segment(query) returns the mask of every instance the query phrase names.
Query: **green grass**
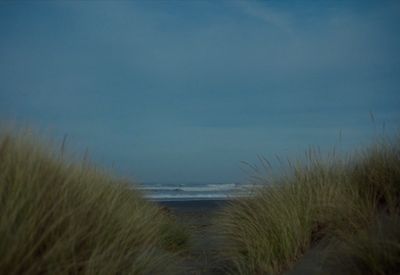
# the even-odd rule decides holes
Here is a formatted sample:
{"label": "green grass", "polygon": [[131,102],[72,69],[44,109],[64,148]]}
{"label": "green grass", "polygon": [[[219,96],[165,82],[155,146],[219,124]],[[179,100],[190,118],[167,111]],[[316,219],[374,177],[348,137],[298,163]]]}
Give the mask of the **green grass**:
{"label": "green grass", "polygon": [[3,131],[0,135],[0,274],[174,274],[178,273],[179,259],[178,255],[185,245],[187,236],[172,219],[163,213],[159,208],[143,199],[137,191],[130,189],[127,182],[114,178],[107,173],[92,166],[86,161],[80,162],[68,160],[63,151],[51,149],[52,146],[38,140],[28,131],[21,132]]}
{"label": "green grass", "polygon": [[[234,274],[277,274],[290,270],[302,259],[303,255],[319,244],[326,244],[321,274],[386,274],[400,268],[400,142],[382,141],[368,149],[351,157],[343,158],[334,155],[324,158],[311,150],[307,155],[307,161],[291,164],[285,175],[277,178],[269,179],[262,177],[258,179],[263,187],[254,191],[253,197],[236,199],[220,214],[217,230],[225,245],[220,250],[230,272]],[[341,267],[341,272],[334,271],[337,267]]]}

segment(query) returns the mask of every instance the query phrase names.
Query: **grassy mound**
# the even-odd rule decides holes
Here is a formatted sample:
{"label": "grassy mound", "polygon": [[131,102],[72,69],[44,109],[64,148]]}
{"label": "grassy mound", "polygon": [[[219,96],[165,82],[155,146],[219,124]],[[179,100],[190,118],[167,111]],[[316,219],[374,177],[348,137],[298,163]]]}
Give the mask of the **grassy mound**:
{"label": "grassy mound", "polygon": [[[63,155],[47,148],[43,143],[39,142],[27,132],[18,134],[3,132],[0,136],[0,274],[167,274],[177,274],[177,254],[184,242],[185,238],[173,221],[155,206],[143,200],[140,194],[129,187],[128,183],[113,178],[101,171],[84,163],[74,163],[67,161]],[[175,236],[182,236],[178,241]]]}
{"label": "grassy mound", "polygon": [[319,259],[320,265],[318,274],[387,274],[400,268],[400,143],[386,141],[378,144],[354,156],[345,159],[336,157],[324,159],[312,152],[308,154],[307,163],[292,165],[286,175],[276,179],[260,179],[265,183],[262,188],[255,191],[254,197],[236,199],[220,214],[218,228],[225,245],[221,252],[233,274],[276,274],[290,270],[310,251],[318,248],[322,252]]}

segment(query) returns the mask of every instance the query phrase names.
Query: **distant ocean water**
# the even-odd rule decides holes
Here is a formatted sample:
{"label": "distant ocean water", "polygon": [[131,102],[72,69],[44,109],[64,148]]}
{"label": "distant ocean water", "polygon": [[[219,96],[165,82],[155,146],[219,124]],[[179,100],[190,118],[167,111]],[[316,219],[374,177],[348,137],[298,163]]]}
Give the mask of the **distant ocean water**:
{"label": "distant ocean water", "polygon": [[144,183],[139,185],[139,189],[144,193],[146,197],[152,200],[165,201],[172,200],[170,201],[179,200],[212,200],[227,199],[239,196],[244,196],[249,194],[251,186],[249,185],[230,183],[184,183],[178,184]]}

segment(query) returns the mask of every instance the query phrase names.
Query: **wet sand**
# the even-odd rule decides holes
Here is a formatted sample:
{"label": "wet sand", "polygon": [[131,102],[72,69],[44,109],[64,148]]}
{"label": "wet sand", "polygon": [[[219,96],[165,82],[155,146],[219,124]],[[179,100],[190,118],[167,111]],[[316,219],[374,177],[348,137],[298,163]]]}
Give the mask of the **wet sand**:
{"label": "wet sand", "polygon": [[191,238],[189,242],[190,249],[184,262],[185,274],[191,275],[210,274],[224,274],[222,271],[218,270],[218,261],[217,254],[218,242],[212,229],[213,221],[215,213],[229,201],[225,200],[191,200],[189,201],[161,201],[157,202],[163,207],[166,207],[177,219],[181,223],[189,229],[191,234]]}

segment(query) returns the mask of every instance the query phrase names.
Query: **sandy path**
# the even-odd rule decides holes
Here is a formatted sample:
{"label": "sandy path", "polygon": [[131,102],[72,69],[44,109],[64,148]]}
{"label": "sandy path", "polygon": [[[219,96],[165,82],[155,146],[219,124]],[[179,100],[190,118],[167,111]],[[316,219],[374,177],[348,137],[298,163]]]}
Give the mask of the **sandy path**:
{"label": "sandy path", "polygon": [[215,238],[212,228],[212,224],[213,216],[218,209],[225,203],[221,201],[191,201],[189,202],[167,202],[163,204],[169,208],[173,215],[177,216],[177,220],[189,229],[191,234],[191,238],[189,241],[190,250],[187,255],[184,264],[185,274],[190,275],[208,275],[225,274],[219,270],[218,272],[217,251],[218,243]]}

